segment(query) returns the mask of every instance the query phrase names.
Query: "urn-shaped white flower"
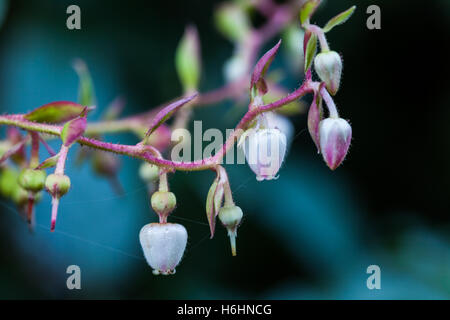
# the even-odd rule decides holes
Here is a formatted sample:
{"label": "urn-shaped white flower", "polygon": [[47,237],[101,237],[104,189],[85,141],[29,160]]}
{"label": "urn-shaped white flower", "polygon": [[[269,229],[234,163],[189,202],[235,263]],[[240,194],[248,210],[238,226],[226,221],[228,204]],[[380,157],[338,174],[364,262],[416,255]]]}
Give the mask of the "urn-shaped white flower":
{"label": "urn-shaped white flower", "polygon": [[286,151],[287,143],[285,134],[281,132],[278,128],[271,128],[267,129],[249,129],[245,135],[244,146],[244,151],[246,159],[250,167],[255,174],[258,181],[275,179],[284,159]]}
{"label": "urn-shaped white flower", "polygon": [[339,88],[340,84],[342,69],[342,60],[338,53],[334,51],[330,51],[324,52],[318,54],[315,59],[314,64],[315,69],[317,73],[321,80],[325,83],[328,90],[332,95],[336,94]]}
{"label": "urn-shaped white flower", "polygon": [[330,169],[335,170],[344,160],[350,145],[352,134],[352,130],[350,124],[345,120],[341,118],[328,118],[321,121],[319,125],[320,147],[322,155],[325,161],[330,168]]}
{"label": "urn-shaped white flower", "polygon": [[175,273],[175,268],[179,263],[184,253],[187,241],[187,231],[182,225],[178,224],[166,223],[162,224],[156,223],[151,223],[144,226],[141,230],[139,236],[144,255],[148,263],[153,269],[153,273],[156,275],[160,274],[167,275]]}

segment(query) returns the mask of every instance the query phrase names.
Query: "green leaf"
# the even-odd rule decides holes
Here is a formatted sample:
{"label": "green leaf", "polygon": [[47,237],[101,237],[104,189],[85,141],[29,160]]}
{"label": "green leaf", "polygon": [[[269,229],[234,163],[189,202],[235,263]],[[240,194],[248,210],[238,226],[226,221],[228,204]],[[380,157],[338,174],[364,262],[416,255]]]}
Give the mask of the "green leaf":
{"label": "green leaf", "polygon": [[207,196],[206,204],[206,208],[207,218],[210,226],[211,238],[213,238],[215,229],[215,224],[216,218],[222,205],[224,197],[224,185],[226,181],[225,177],[220,174],[221,170],[218,170],[216,178],[211,186]]}
{"label": "green leaf", "polygon": [[313,14],[317,8],[320,3],[320,0],[310,0],[303,5],[300,11],[300,17],[301,25],[304,26],[306,22],[307,23],[308,23],[310,18]]}
{"label": "green leaf", "polygon": [[216,177],[216,178],[210,188],[207,196],[206,205],[206,210],[207,218],[210,228],[211,238],[213,237],[215,229],[215,222],[218,211],[216,211],[216,197],[219,185],[218,180],[219,182],[219,177]]}
{"label": "green leaf", "polygon": [[354,12],[356,8],[356,6],[354,6],[336,16],[330,20],[329,21],[325,26],[323,29],[324,32],[328,32],[336,26],[344,23],[349,19]]}
{"label": "green leaf", "polygon": [[185,92],[191,92],[197,89],[199,83],[201,71],[200,46],[197,29],[193,26],[188,26],[182,38],[176,51],[176,55],[175,60],[177,72]]}
{"label": "green leaf", "polygon": [[59,153],[55,155],[49,158],[48,158],[44,161],[37,167],[35,169],[39,170],[49,168],[56,166],[58,160],[60,155],[59,156]]}
{"label": "green leaf", "polygon": [[215,23],[218,30],[227,38],[232,41],[240,41],[244,40],[250,29],[250,23],[249,18],[246,12],[239,6],[233,3],[228,2],[220,6],[215,12]]}
{"label": "green leaf", "polygon": [[74,68],[79,77],[79,81],[78,100],[81,105],[86,106],[92,106],[96,105],[95,91],[92,79],[90,73],[86,64],[83,60],[77,58],[73,64]]}
{"label": "green leaf", "polygon": [[314,60],[315,55],[317,50],[317,37],[315,34],[311,34],[307,44],[305,58],[305,63],[304,68],[305,74],[309,68],[310,69],[311,66]]}
{"label": "green leaf", "polygon": [[84,107],[81,105],[73,102],[65,101],[57,101],[42,106],[30,112],[24,116],[27,120],[36,122],[45,123],[62,123],[70,120],[75,118],[83,111]]}

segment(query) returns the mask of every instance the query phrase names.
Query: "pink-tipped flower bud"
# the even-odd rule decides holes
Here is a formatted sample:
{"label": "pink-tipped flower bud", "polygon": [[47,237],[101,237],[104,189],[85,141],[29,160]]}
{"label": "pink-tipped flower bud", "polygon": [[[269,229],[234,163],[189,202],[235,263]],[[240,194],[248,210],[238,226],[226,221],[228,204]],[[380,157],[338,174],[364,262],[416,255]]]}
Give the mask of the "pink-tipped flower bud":
{"label": "pink-tipped flower bud", "polygon": [[234,206],[225,206],[220,208],[218,216],[223,225],[227,228],[228,234],[230,238],[231,248],[233,256],[236,256],[236,245],[237,229],[243,217],[243,213],[240,207]]}
{"label": "pink-tipped flower bud", "polygon": [[163,223],[167,222],[167,218],[170,213],[175,209],[176,205],[176,198],[174,193],[166,191],[157,191],[152,194],[151,200],[151,205],[154,211],[158,214],[160,218],[160,222]]}
{"label": "pink-tipped flower bud", "polygon": [[338,53],[334,51],[330,51],[319,53],[316,57],[314,63],[315,69],[317,73],[321,80],[325,83],[328,90],[332,95],[336,94],[339,88],[340,84],[342,69],[342,60]]}
{"label": "pink-tipped flower bud", "polygon": [[352,134],[352,130],[350,124],[345,120],[341,118],[328,118],[321,121],[319,125],[320,147],[323,157],[328,166],[333,170],[337,168],[343,161],[348,151],[350,145]]}
{"label": "pink-tipped flower bud", "polygon": [[46,178],[45,182],[45,186],[47,190],[51,195],[59,198],[60,197],[64,195],[69,191],[71,184],[70,178],[68,176],[60,174],[51,174]]}
{"label": "pink-tipped flower bud", "polygon": [[47,178],[45,182],[45,186],[47,190],[52,196],[52,207],[51,222],[51,226],[50,230],[53,232],[55,229],[56,223],[59,204],[59,199],[69,191],[71,184],[70,179],[68,176],[61,174],[50,174]]}
{"label": "pink-tipped flower bud", "polygon": [[162,224],[156,223],[151,223],[144,226],[141,230],[139,236],[141,245],[147,262],[153,269],[153,274],[157,275],[161,274],[166,275],[173,274],[176,272],[175,268],[179,263],[184,253],[187,242],[187,231],[182,225],[178,224],[166,223]]}
{"label": "pink-tipped flower bud", "polygon": [[250,167],[255,174],[258,181],[277,179],[277,174],[283,162],[286,153],[287,141],[285,134],[275,127],[271,129],[249,129],[245,135],[244,139],[244,150],[245,156]]}

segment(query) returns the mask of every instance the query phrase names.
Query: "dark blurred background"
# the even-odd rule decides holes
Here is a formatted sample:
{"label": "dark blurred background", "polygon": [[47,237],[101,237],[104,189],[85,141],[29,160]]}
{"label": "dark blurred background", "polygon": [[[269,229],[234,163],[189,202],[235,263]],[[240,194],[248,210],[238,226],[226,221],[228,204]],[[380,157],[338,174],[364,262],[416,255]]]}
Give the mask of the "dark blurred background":
{"label": "dark blurred background", "polygon": [[[331,46],[345,57],[342,87],[336,99],[341,115],[352,122],[354,140],[346,162],[335,172],[330,172],[318,154],[306,130],[306,115],[292,117],[297,134],[277,181],[258,183],[248,167],[243,165],[227,166],[236,200],[246,217],[239,231],[237,257],[231,257],[225,229],[218,225],[215,238],[210,240],[204,205],[207,191],[213,179],[212,172],[178,173],[171,176],[171,187],[177,196],[178,206],[171,221],[182,223],[189,232],[188,248],[175,276],[155,278],[143,258],[137,234],[143,225],[157,218],[150,209],[146,187],[137,174],[139,161],[123,158],[119,178],[125,189],[125,195],[117,196],[106,180],[96,177],[88,165],[78,168],[73,165],[75,155],[69,156],[68,171],[74,187],[61,203],[57,232],[49,233],[50,197],[45,194],[36,211],[38,229],[31,235],[11,203],[1,199],[0,230],[0,299],[89,298],[121,299],[137,298],[164,299],[168,298],[355,299],[450,299],[450,181],[448,120],[450,116],[449,66],[450,2],[446,0],[412,1],[366,1],[342,0],[325,2],[312,19],[321,26],[330,18],[354,4],[358,6],[353,18],[327,35]],[[77,56],[87,62],[95,83],[98,105],[92,119],[97,119],[111,100],[120,94],[127,100],[124,116],[142,112],[180,95],[182,90],[174,66],[175,50],[187,24],[194,23],[198,28],[202,46],[203,68],[200,90],[205,91],[223,85],[223,64],[233,51],[232,44],[214,28],[213,11],[221,1],[85,1],[16,0],[0,2],[0,104],[2,113],[26,112],[51,101],[77,99],[78,78],[70,65]],[[239,119],[239,112],[226,113],[234,104],[227,103],[196,111],[193,119],[204,120],[204,127],[232,128]],[[82,12],[82,31],[69,31],[66,27],[66,7],[78,3]],[[82,272],[82,290],[66,289],[66,267],[73,264],[79,265]],[[381,30],[368,30],[366,8],[373,3],[381,7]],[[366,268],[373,263],[381,268],[381,290],[368,290]],[[137,143],[134,135],[106,135],[110,142]],[[287,72],[286,86],[291,90],[302,80],[298,74]],[[280,53],[274,63],[272,69],[289,70],[285,55]],[[278,40],[276,36],[266,45],[266,50]],[[218,125],[217,120],[223,114],[229,115]]]}

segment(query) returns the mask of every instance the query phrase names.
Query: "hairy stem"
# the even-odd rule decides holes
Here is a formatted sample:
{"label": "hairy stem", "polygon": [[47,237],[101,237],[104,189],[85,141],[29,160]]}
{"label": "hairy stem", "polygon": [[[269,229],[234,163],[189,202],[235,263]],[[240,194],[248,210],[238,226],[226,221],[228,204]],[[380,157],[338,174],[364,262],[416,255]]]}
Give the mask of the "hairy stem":
{"label": "hairy stem", "polygon": [[310,25],[307,27],[309,31],[317,35],[321,47],[321,51],[323,52],[327,52],[330,51],[328,43],[326,39],[325,33],[323,32],[322,28],[319,27],[315,25]]}
{"label": "hairy stem", "polygon": [[[274,102],[249,111],[244,116],[223,145],[220,151],[213,156],[203,159],[190,162],[171,161],[161,158],[159,152],[156,148],[142,144],[132,145],[126,145],[109,143],[90,138],[82,137],[77,140],[79,144],[101,150],[134,157],[162,167],[176,170],[189,171],[194,171],[210,169],[214,168],[222,159],[238,139],[246,128],[259,114],[279,108],[303,96],[307,93],[312,92],[315,84],[308,80],[299,88],[284,98]],[[45,133],[53,135],[60,136],[62,128],[61,126],[32,122],[26,119],[21,115],[4,115],[0,117],[0,124],[11,125],[31,131]]]}

